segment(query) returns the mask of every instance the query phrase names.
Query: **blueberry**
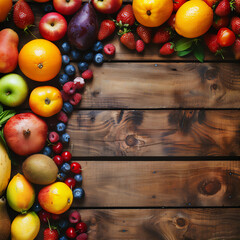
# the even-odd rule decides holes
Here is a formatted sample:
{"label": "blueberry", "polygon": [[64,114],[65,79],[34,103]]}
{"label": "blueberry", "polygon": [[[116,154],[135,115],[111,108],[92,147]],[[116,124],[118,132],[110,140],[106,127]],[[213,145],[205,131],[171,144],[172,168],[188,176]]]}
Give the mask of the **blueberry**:
{"label": "blueberry", "polygon": [[63,143],[69,143],[70,139],[70,137],[68,133],[64,133],[61,137],[62,144]]}
{"label": "blueberry", "polygon": [[64,54],[68,54],[70,52],[71,48],[70,44],[68,42],[64,42],[63,44],[62,42],[61,49]]}
{"label": "blueberry", "polygon": [[73,108],[72,104],[71,104],[67,102],[66,101],[63,105],[62,109],[65,113],[69,114],[72,113],[73,109]]}
{"label": "blueberry", "polygon": [[62,86],[67,82],[69,81],[69,76],[66,74],[61,74],[59,78],[59,82],[61,86],[62,84]]}
{"label": "blueberry", "polygon": [[70,64],[66,66],[64,70],[67,75],[70,76],[74,76],[76,72],[76,70],[74,66]]}
{"label": "blueberry", "polygon": [[93,49],[93,51],[96,52],[101,52],[102,51],[104,47],[102,42],[98,41],[94,44]]}
{"label": "blueberry", "polygon": [[62,236],[58,239],[61,240],[68,240],[68,239],[66,236]]}
{"label": "blueberry", "polygon": [[42,209],[39,203],[37,202],[35,202],[32,207],[32,210],[37,213],[41,211]]}
{"label": "blueberry", "polygon": [[73,49],[70,53],[73,60],[76,61],[80,60],[81,56],[81,54],[79,50],[74,49],[74,51]]}
{"label": "blueberry", "polygon": [[74,176],[74,179],[77,181],[75,182],[81,183],[82,181],[82,175],[80,174],[78,174]]}
{"label": "blueberry", "polygon": [[66,128],[66,124],[65,124],[61,122],[56,125],[56,129],[58,133],[62,133],[65,132]]}
{"label": "blueberry", "polygon": [[64,219],[60,219],[58,223],[58,226],[62,229],[67,229],[69,225],[69,222],[68,221]]}
{"label": "blueberry", "polygon": [[71,169],[69,164],[68,163],[64,163],[61,168],[60,170],[64,173],[68,173],[70,170]]}
{"label": "blueberry", "polygon": [[81,188],[75,188],[73,191],[73,195],[75,199],[82,199],[84,197],[85,193],[83,189]]}
{"label": "blueberry", "polygon": [[87,70],[89,66],[87,62],[79,62],[78,64],[78,68],[80,72],[83,72]]}
{"label": "blueberry", "polygon": [[104,60],[104,58],[103,54],[99,53],[97,53],[94,57],[94,62],[99,65],[103,64]]}
{"label": "blueberry", "polygon": [[52,4],[48,4],[44,5],[44,11],[45,13],[49,13],[54,11],[54,8]]}
{"label": "blueberry", "polygon": [[62,62],[64,65],[68,65],[70,63],[70,59],[68,55],[62,55]]}
{"label": "blueberry", "polygon": [[92,52],[89,52],[85,54],[83,60],[87,62],[92,62],[94,55]]}
{"label": "blueberry", "polygon": [[51,148],[49,146],[45,146],[47,147],[44,147],[43,152],[44,155],[50,156],[52,152]]}
{"label": "blueberry", "polygon": [[64,181],[67,177],[68,176],[64,173],[60,172],[57,176],[58,180],[60,181]]}

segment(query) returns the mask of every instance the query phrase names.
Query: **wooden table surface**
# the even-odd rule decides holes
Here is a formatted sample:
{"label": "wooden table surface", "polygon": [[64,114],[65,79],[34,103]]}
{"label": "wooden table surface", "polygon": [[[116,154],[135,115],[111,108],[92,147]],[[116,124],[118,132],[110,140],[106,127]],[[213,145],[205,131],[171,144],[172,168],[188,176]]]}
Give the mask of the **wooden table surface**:
{"label": "wooden table surface", "polygon": [[[113,42],[117,48],[115,57],[106,61],[102,67],[91,66],[94,72],[94,79],[86,85],[82,102],[72,115],[67,130],[71,137],[70,149],[74,157],[83,167],[83,187],[86,193],[84,200],[73,204],[73,208],[79,209],[83,219],[89,225],[89,240],[208,240],[240,239],[240,164],[239,160],[240,150],[240,112],[239,108],[240,94],[240,67],[231,54],[227,54],[225,60],[215,57],[206,50],[205,63],[199,63],[191,56],[182,59],[175,55],[167,58],[158,56],[159,45],[148,46],[144,54],[137,54],[120,45],[119,41],[116,37],[106,42]],[[36,16],[36,27],[43,13],[41,4],[31,3]],[[32,38],[18,31],[21,39],[19,49]],[[31,90],[38,84],[28,80]],[[56,78],[47,84],[57,86]],[[37,28],[33,32],[39,36]],[[43,239],[41,234],[37,239]],[[28,108],[27,104],[21,108]]]}

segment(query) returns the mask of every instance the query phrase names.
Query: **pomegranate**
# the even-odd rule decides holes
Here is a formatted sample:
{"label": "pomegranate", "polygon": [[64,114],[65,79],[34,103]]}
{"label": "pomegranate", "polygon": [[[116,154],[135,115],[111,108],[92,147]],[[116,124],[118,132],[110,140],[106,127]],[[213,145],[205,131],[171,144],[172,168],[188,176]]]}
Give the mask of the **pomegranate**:
{"label": "pomegranate", "polygon": [[14,116],[10,118],[4,127],[4,136],[6,141],[8,145],[15,153],[19,155],[24,156],[36,153],[42,150],[46,142],[48,129],[47,125],[44,120],[41,119],[32,113],[22,113]]}

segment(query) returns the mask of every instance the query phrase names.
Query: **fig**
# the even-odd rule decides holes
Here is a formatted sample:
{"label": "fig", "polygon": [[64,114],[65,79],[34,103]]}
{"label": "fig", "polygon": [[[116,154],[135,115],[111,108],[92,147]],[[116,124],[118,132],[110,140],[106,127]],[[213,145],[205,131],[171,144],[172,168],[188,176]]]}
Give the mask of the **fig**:
{"label": "fig", "polygon": [[32,183],[42,185],[47,185],[52,183],[56,181],[58,172],[58,168],[54,161],[49,157],[45,155],[41,154],[34,154],[29,157],[24,161],[22,165],[22,169],[23,173],[27,180],[28,180]]}
{"label": "fig", "polygon": [[96,13],[91,3],[85,3],[81,8],[73,17],[70,22],[68,26],[68,36],[69,42],[77,48],[81,50],[86,50],[88,49],[96,42],[98,33],[98,23]]}

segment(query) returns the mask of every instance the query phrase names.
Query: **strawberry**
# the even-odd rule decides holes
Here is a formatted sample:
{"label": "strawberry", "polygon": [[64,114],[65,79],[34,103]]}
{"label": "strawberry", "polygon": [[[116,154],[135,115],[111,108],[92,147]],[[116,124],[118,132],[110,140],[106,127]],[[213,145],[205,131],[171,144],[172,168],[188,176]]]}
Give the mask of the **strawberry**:
{"label": "strawberry", "polygon": [[177,10],[188,0],[173,0],[173,11],[176,12],[177,12]]}
{"label": "strawberry", "polygon": [[240,18],[236,16],[234,17],[232,17],[230,25],[231,25],[231,28],[233,32],[237,35],[239,35],[240,33]]}
{"label": "strawberry", "polygon": [[160,49],[159,52],[161,55],[172,55],[170,54],[174,53],[175,49],[174,51],[174,44],[170,42],[165,43]]}
{"label": "strawberry", "polygon": [[131,26],[135,23],[135,19],[133,11],[132,6],[133,5],[129,4],[127,5],[123,8],[122,8],[118,14],[116,19],[119,24],[120,20],[122,24],[129,24],[129,26]]}
{"label": "strawberry", "polygon": [[215,14],[222,17],[225,16],[229,15],[231,11],[231,9],[230,4],[228,0],[222,0],[218,5],[216,9],[215,10]]}
{"label": "strawberry", "polygon": [[212,9],[219,0],[204,0],[204,2],[206,2],[208,6],[210,6]]}
{"label": "strawberry", "polygon": [[98,40],[103,40],[108,37],[114,33],[116,26],[115,28],[115,23],[111,20],[103,20],[101,24],[100,29],[98,35]]}
{"label": "strawberry", "polygon": [[58,231],[56,229],[52,229],[48,228],[44,230],[44,240],[58,240],[59,236]]}
{"label": "strawberry", "polygon": [[233,52],[236,60],[239,60],[240,58],[240,38],[237,38],[233,46]]}
{"label": "strawberry", "polygon": [[204,35],[204,41],[208,48],[212,53],[218,54],[220,53],[221,55],[221,49],[222,49],[220,45],[218,44],[217,39],[217,35],[208,33]]}
{"label": "strawberry", "polygon": [[168,42],[170,39],[170,35],[169,31],[165,28],[163,27],[159,27],[153,38],[152,42],[158,44],[160,44]]}
{"label": "strawberry", "polygon": [[237,13],[240,13],[240,0],[235,0],[234,4],[234,8]]}
{"label": "strawberry", "polygon": [[20,28],[25,30],[29,27],[34,24],[34,16],[33,12],[30,7],[28,3],[24,0],[20,0],[15,4],[13,12],[13,19],[16,26]]}
{"label": "strawberry", "polygon": [[222,17],[216,16],[216,18],[213,22],[212,26],[217,30],[221,29],[219,28],[227,27],[229,24],[229,18],[228,16]]}
{"label": "strawberry", "polygon": [[132,50],[134,50],[136,48],[136,44],[135,39],[133,33],[129,32],[126,33],[125,33],[121,36],[120,40],[122,44],[126,46],[128,48]]}
{"label": "strawberry", "polygon": [[151,39],[151,29],[142,25],[139,25],[136,30],[136,31],[138,35],[143,41],[144,42],[147,44],[150,43]]}
{"label": "strawberry", "polygon": [[145,44],[144,44],[143,40],[137,40],[136,44],[136,48],[137,52],[141,53],[142,52],[143,52],[145,48]]}

